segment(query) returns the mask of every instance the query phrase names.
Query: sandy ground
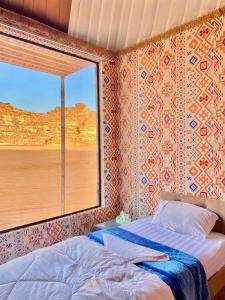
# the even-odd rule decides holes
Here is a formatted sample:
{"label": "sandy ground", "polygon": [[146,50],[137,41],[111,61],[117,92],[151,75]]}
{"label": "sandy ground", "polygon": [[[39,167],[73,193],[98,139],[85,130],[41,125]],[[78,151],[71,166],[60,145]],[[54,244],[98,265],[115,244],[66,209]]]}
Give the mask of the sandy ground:
{"label": "sandy ground", "polygon": [[[60,215],[60,151],[56,148],[42,150],[39,148],[0,147],[0,230],[2,230]],[[95,206],[97,198],[96,194],[97,186],[96,149],[93,147],[79,147],[79,149],[71,149],[66,151],[66,174],[65,213],[67,213]]]}

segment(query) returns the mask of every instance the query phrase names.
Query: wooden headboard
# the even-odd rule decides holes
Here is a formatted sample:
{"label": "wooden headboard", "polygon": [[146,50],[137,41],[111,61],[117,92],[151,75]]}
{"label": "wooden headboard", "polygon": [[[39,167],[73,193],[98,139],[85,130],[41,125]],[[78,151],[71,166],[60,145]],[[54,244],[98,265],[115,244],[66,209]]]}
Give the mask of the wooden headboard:
{"label": "wooden headboard", "polygon": [[200,206],[208,209],[216,213],[219,217],[219,219],[216,224],[213,230],[220,233],[225,234],[225,201],[221,200],[212,199],[208,199],[200,197],[188,195],[173,193],[175,192],[168,192],[164,191],[160,193],[160,200],[175,200],[184,202]]}

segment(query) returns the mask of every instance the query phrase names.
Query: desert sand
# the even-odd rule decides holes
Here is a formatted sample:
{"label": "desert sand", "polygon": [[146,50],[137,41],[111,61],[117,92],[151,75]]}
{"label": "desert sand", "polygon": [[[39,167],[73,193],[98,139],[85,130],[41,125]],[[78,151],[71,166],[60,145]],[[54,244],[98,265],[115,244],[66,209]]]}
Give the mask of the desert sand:
{"label": "desert sand", "polygon": [[[61,213],[60,202],[60,150],[55,147],[51,147],[47,148],[39,147],[0,146],[0,230],[3,230],[57,216]],[[98,201],[97,196],[97,158],[96,145],[80,147],[74,149],[70,149],[66,151],[66,161],[65,208],[65,213],[68,213],[96,206]]]}

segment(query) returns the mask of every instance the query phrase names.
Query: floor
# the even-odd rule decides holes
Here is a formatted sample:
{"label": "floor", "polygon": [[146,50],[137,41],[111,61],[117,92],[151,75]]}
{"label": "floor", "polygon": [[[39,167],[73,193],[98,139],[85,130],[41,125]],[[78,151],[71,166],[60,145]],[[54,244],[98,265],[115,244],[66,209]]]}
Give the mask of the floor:
{"label": "floor", "polygon": [[214,300],[225,300],[225,286],[224,288],[217,296],[212,299]]}

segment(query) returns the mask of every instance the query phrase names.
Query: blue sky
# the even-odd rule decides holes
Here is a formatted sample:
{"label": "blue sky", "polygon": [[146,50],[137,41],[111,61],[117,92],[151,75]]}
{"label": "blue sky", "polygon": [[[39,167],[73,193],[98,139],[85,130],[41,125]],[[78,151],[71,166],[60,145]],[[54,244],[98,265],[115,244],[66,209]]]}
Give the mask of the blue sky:
{"label": "blue sky", "polygon": [[[20,67],[4,63],[0,63],[0,102],[8,102],[15,107],[29,111],[36,112],[46,112],[51,110],[60,105],[60,77],[55,75],[49,74]],[[90,109],[96,110],[95,93],[95,74],[94,65],[91,65],[65,78],[65,91],[66,107],[74,106],[75,103],[82,102],[86,104]]]}

